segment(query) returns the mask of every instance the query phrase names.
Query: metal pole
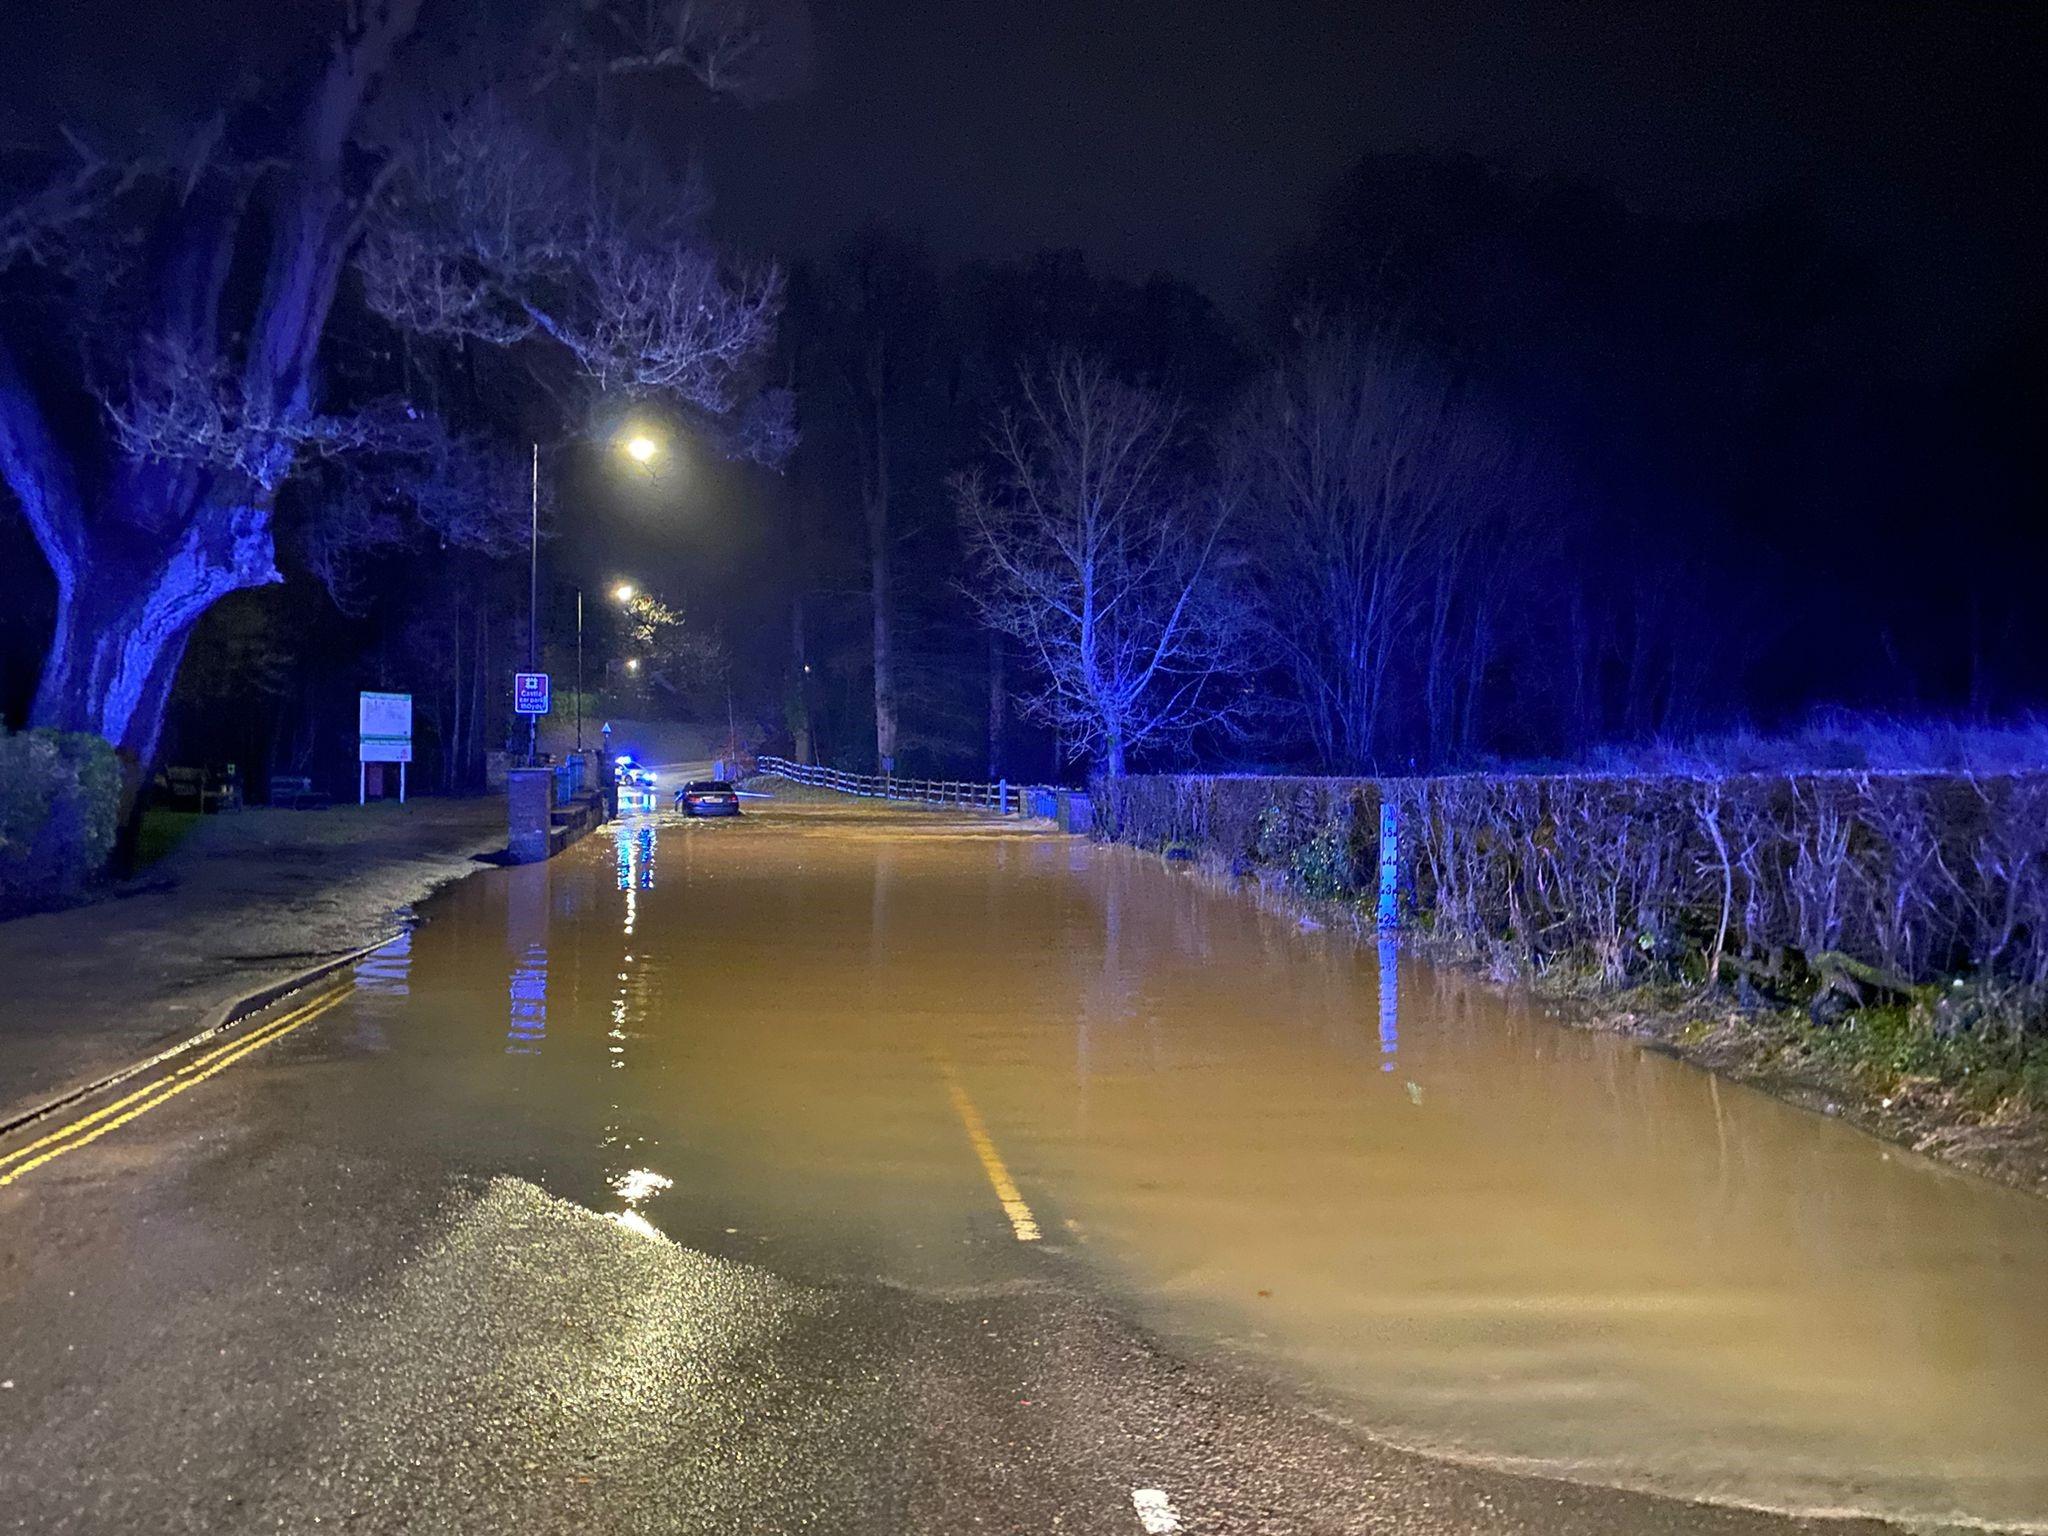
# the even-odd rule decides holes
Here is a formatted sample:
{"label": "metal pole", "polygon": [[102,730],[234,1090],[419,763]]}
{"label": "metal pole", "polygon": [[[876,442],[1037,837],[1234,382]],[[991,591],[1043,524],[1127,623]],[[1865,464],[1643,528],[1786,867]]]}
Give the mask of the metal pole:
{"label": "metal pole", "polygon": [[582,715],[583,651],[583,591],[579,585],[576,592],[576,609],[577,631],[575,729],[576,749],[579,754],[583,751]]}
{"label": "metal pole", "polygon": [[[538,552],[538,444],[536,440],[532,446],[531,502],[530,525],[530,591],[528,672],[537,672]],[[529,715],[529,739],[528,766],[537,764],[537,715]]]}

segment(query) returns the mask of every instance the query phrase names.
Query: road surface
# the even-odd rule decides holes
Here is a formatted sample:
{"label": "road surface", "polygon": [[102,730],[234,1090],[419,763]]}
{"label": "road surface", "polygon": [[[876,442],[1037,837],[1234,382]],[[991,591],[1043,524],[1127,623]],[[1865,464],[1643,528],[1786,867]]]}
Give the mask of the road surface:
{"label": "road surface", "polygon": [[410,937],[214,1045],[0,1143],[0,1531],[578,1532],[1867,1532],[1874,1517],[2035,1524],[2048,1516],[2048,1228],[2037,1205],[1606,1037],[1567,1032],[1477,986],[1357,949],[1147,857],[994,823],[886,807],[771,804],[732,823],[629,817],[547,866],[485,872],[436,897]]}

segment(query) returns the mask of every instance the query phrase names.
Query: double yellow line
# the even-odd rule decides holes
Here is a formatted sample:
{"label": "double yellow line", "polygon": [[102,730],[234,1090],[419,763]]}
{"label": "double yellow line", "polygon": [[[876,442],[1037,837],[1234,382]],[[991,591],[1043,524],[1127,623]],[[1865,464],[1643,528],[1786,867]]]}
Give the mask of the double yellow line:
{"label": "double yellow line", "polygon": [[0,1155],[0,1188],[66,1153],[88,1145],[228,1067],[245,1056],[316,1020],[342,1002],[353,989],[351,985],[319,997],[215,1048],[127,1095],[22,1147]]}

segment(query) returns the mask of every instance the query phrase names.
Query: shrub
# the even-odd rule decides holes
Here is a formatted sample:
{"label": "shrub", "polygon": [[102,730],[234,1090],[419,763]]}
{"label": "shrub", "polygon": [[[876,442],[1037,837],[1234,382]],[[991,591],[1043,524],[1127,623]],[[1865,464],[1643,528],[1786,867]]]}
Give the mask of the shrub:
{"label": "shrub", "polygon": [[1275,869],[1315,897],[1364,897],[1376,880],[1379,803],[1394,804],[1411,909],[1433,936],[1499,969],[1589,975],[1610,988],[1652,979],[1727,981],[1731,970],[1781,1000],[1932,1008],[1932,984],[1965,976],[1986,1004],[1967,1016],[1951,1007],[1942,1028],[2009,1047],[2048,1032],[2048,773],[1863,773],[1462,776],[1376,780],[1160,776],[1097,782],[1097,835],[1154,847],[1170,842],[1206,847],[1231,862]]}
{"label": "shrub", "polygon": [[94,734],[41,731],[9,733],[0,728],[0,918],[77,901],[104,872],[115,842],[121,785],[119,765],[111,746]]}

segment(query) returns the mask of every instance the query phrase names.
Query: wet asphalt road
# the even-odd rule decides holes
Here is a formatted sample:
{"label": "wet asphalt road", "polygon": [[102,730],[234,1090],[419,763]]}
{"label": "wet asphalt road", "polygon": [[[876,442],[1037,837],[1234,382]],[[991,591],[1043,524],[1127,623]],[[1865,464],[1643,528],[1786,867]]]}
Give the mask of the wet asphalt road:
{"label": "wet asphalt road", "polygon": [[[1388,1448],[1358,1431],[1339,1402],[1226,1355],[1160,1342],[1064,1217],[1057,1189],[1023,1188],[1043,1237],[1026,1243],[1002,1199],[1004,1128],[952,1113],[934,1075],[928,1122],[893,1109],[851,1142],[796,1101],[764,1102],[789,1145],[760,1155],[701,1105],[702,1120],[640,1121],[617,1090],[533,1092],[511,1076],[557,1058],[576,995],[601,1019],[667,1017],[691,943],[684,930],[635,935],[629,902],[622,956],[574,973],[558,941],[537,1001],[518,902],[485,895],[477,912],[429,920],[412,970],[371,967],[317,1012],[300,998],[236,1038],[268,1043],[160,1078],[125,1108],[65,1136],[40,1126],[0,1144],[0,1524],[12,1531],[879,1532],[1863,1532],[1870,1523],[1788,1519],[1463,1465]],[[485,982],[454,959],[491,927],[504,930],[493,959],[494,1042],[488,1059],[427,1036]],[[574,881],[558,868],[551,889],[555,924],[577,919]],[[641,1160],[675,1172],[657,1194],[631,1180]],[[610,868],[614,844],[596,838],[568,856]],[[647,975],[633,969],[658,942],[670,964]],[[863,1103],[858,1060],[847,1057],[847,1098]],[[638,880],[619,841],[620,890]],[[867,1196],[881,1168],[901,1187]],[[599,1126],[610,1151],[581,1151]]]}

